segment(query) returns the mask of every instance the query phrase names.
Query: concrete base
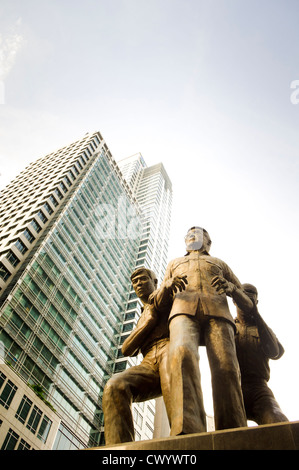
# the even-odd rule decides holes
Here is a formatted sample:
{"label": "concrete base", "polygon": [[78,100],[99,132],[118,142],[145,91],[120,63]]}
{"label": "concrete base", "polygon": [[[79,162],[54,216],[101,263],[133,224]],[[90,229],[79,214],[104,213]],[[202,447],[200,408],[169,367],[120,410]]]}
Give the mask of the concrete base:
{"label": "concrete base", "polygon": [[152,450],[150,451],[213,450],[299,450],[299,421],[294,422],[278,423],[274,424],[240,428],[203,433],[186,435],[141,441],[132,442],[119,444],[114,446],[104,446],[91,448],[87,450],[118,451],[145,451]]}

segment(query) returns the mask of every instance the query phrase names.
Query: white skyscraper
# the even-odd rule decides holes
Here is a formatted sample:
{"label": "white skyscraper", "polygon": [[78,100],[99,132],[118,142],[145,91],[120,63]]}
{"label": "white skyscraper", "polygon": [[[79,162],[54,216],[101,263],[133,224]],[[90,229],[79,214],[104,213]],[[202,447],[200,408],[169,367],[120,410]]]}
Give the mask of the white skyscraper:
{"label": "white skyscraper", "polygon": [[[163,279],[167,264],[167,260],[172,200],[172,185],[162,163],[147,167],[142,155],[139,153],[118,162],[119,167],[142,211],[142,230],[136,262],[136,268],[143,266],[154,271],[157,276],[159,284]],[[160,436],[164,433],[165,421],[167,430],[167,420],[162,399],[158,399],[134,405],[134,415],[136,439],[147,439]],[[130,294],[123,330],[122,343],[134,327],[140,315],[141,305],[133,289]],[[131,358],[125,360],[119,350],[119,359],[115,367],[115,373],[138,363],[140,359]]]}
{"label": "white skyscraper", "polygon": [[138,256],[136,263],[136,267],[143,266],[153,270],[157,276],[160,283],[163,279],[167,264],[167,260],[172,200],[172,185],[162,163],[147,167],[141,154],[139,153],[118,162],[118,165],[125,179],[131,188],[134,196],[139,204],[143,215],[143,232],[141,238]]}

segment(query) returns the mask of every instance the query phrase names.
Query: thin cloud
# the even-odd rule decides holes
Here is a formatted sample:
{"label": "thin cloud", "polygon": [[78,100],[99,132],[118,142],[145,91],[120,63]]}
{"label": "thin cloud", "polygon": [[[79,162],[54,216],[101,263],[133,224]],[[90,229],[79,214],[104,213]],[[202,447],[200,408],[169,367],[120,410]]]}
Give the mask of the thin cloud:
{"label": "thin cloud", "polygon": [[21,18],[19,18],[12,29],[12,31],[6,34],[0,34],[0,80],[4,80],[8,75],[12,69],[15,63],[17,55],[24,43],[24,38],[17,30],[21,24]]}

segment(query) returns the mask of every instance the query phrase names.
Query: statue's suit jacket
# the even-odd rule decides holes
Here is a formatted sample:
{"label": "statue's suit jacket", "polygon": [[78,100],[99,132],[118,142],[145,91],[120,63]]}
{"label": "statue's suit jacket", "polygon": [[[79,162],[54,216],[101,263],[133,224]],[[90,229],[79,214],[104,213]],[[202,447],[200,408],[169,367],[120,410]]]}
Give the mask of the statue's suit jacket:
{"label": "statue's suit jacket", "polygon": [[200,303],[204,314],[213,317],[218,317],[226,319],[234,325],[234,321],[231,315],[227,301],[226,294],[218,294],[215,288],[211,286],[211,282],[214,277],[218,275],[223,277],[240,288],[241,286],[240,282],[226,263],[219,259],[211,256],[205,252],[205,254],[195,251],[183,257],[177,258],[170,262],[167,268],[161,288],[163,287],[163,283],[174,276],[181,276],[186,275],[188,283],[185,290],[181,292],[177,292],[174,296],[172,307],[170,312],[169,319],[178,314],[183,314],[195,316]]}

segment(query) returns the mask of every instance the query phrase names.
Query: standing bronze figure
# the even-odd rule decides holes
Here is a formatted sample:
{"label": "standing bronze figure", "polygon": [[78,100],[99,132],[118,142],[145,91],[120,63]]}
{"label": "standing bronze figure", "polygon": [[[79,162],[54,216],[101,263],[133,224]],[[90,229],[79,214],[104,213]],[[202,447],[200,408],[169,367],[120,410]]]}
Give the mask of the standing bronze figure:
{"label": "standing bronze figure", "polygon": [[198,349],[199,345],[205,345],[211,371],[215,424],[216,429],[234,428],[248,425],[246,418],[241,388],[239,364],[237,359],[234,336],[235,328],[234,321],[230,313],[225,292],[220,294],[212,284],[212,279],[216,276],[221,276],[236,286],[241,287],[240,282],[226,263],[219,259],[209,255],[211,240],[207,231],[199,227],[192,227],[185,238],[187,255],[169,262],[161,288],[167,288],[167,284],[175,277],[186,276],[187,280],[185,287],[173,294],[173,302],[169,317],[170,342],[169,351],[169,357],[171,408],[171,435],[201,432],[206,431],[206,416],[204,408],[199,365],[199,356]]}
{"label": "standing bronze figure", "polygon": [[143,306],[141,315],[136,327],[124,342],[121,350],[125,356],[133,356],[140,352],[144,355],[141,364],[130,368],[118,374],[113,375],[105,386],[102,403],[105,421],[105,439],[106,445],[110,445],[134,440],[134,427],[131,406],[133,402],[140,402],[163,396],[169,420],[171,414],[170,391],[170,382],[168,366],[168,356],[169,334],[168,326],[169,304],[169,297],[174,289],[182,282],[177,278],[168,283],[168,290],[162,289],[153,299],[153,294],[157,286],[157,278],[151,270],[144,268],[138,268],[131,276],[132,284],[137,296],[141,299]]}
{"label": "standing bronze figure", "polygon": [[237,356],[240,364],[242,388],[246,413],[249,420],[253,420],[258,424],[267,424],[288,421],[287,417],[283,413],[272,392],[267,383],[270,378],[270,372],[269,359],[276,360],[282,357],[284,353],[284,349],[273,332],[264,321],[257,309],[258,295],[257,289],[252,284],[243,284],[243,289],[252,301],[252,308],[245,311],[243,306],[243,310],[237,306],[237,312],[236,325],[237,329],[236,340]]}
{"label": "standing bronze figure", "polygon": [[[278,360],[284,353],[284,349],[272,330],[268,326],[261,316],[257,308],[258,300],[258,292],[255,286],[251,284],[242,284],[243,291],[234,300],[237,311],[236,326],[237,330],[235,339],[236,343],[237,355],[241,372],[242,389],[246,413],[248,419],[253,421],[260,425],[288,421],[277,402],[273,393],[268,384],[270,377],[270,370],[269,359]],[[251,306],[246,300],[244,303],[244,292],[251,301]]]}
{"label": "standing bronze figure", "polygon": [[272,392],[268,385],[270,377],[270,372],[269,359],[276,360],[282,357],[284,353],[284,349],[280,342],[261,316],[257,308],[258,300],[258,292],[255,286],[251,284],[243,284],[241,289],[237,288],[222,278],[218,278],[213,281],[218,291],[224,291],[232,297],[237,310],[237,318],[235,319],[236,329],[236,338],[235,336],[237,355],[241,372],[241,383],[246,413],[248,419],[253,421],[260,425],[289,421],[283,413]]}

